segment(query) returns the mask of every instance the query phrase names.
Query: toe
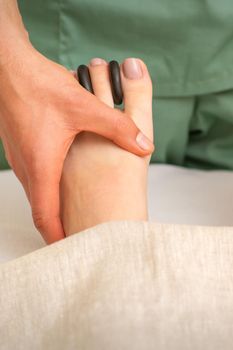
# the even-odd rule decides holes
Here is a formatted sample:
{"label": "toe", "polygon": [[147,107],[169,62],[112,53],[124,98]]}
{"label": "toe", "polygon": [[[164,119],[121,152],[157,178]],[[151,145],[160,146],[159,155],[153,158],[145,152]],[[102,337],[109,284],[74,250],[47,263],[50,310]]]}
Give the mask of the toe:
{"label": "toe", "polygon": [[136,124],[142,131],[147,136],[152,140],[153,136],[152,115],[152,85],[150,76],[147,68],[145,64],[142,60],[134,58],[127,58],[121,66],[121,73],[122,85],[124,96],[124,109],[127,115],[131,116],[134,120]]}
{"label": "toe", "polygon": [[99,58],[95,58],[90,61],[88,68],[89,67],[90,74],[94,93],[101,101],[105,103],[111,107],[114,107],[114,104],[112,95],[110,82],[109,77],[108,63],[104,60]]}

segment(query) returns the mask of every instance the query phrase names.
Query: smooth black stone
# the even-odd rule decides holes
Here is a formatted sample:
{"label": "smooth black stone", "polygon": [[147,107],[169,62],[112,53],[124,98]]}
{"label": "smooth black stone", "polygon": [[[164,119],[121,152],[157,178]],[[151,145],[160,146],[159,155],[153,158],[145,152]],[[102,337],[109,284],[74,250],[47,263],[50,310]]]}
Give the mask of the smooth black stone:
{"label": "smooth black stone", "polygon": [[120,72],[120,68],[118,62],[114,60],[113,60],[109,62],[109,70],[111,86],[113,98],[116,105],[120,105],[122,103],[123,99],[123,92],[122,88]]}
{"label": "smooth black stone", "polygon": [[79,82],[85,89],[94,94],[94,93],[93,89],[90,75],[88,67],[85,65],[80,65],[77,69],[77,74]]}

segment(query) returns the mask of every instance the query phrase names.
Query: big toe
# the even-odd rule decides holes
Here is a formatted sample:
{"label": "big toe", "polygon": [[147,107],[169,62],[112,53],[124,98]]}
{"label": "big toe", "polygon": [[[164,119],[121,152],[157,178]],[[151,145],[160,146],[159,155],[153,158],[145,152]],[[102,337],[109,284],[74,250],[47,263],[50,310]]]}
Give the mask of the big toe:
{"label": "big toe", "polygon": [[121,66],[121,75],[122,85],[124,96],[124,109],[127,115],[133,118],[136,124],[149,139],[153,140],[153,131],[152,108],[152,84],[150,76],[147,68],[145,64],[142,60],[134,58],[128,58],[124,60]]}

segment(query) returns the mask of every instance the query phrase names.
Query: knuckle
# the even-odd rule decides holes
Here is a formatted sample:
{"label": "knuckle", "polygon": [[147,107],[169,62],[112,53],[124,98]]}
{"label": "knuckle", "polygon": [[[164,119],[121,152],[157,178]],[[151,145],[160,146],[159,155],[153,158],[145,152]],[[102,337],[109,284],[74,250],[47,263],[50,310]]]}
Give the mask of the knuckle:
{"label": "knuckle", "polygon": [[114,126],[114,138],[116,138],[118,137],[126,134],[129,128],[129,122],[128,117],[124,116],[120,117],[118,117],[115,119]]}
{"label": "knuckle", "polygon": [[49,218],[44,217],[40,212],[34,211],[33,210],[32,214],[35,227],[41,232],[45,230],[46,226],[48,225],[49,219]]}

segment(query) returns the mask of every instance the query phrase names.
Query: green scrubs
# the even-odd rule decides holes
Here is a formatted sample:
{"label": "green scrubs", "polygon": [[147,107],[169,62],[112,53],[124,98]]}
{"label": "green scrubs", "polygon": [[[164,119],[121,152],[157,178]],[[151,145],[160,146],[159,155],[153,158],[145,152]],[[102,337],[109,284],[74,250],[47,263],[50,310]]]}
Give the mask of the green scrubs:
{"label": "green scrubs", "polygon": [[[19,5],[32,42],[40,52],[70,69],[74,69],[81,63],[87,64],[92,57],[101,57],[107,60],[115,59],[121,62],[125,57],[139,57],[145,61],[151,74],[154,87],[153,107],[154,117],[156,151],[152,158],[152,162],[167,163],[206,169],[233,169],[233,20],[233,11],[232,0],[175,0],[116,0],[40,0],[36,1],[26,0],[19,0]],[[1,168],[7,166],[0,155]]]}

